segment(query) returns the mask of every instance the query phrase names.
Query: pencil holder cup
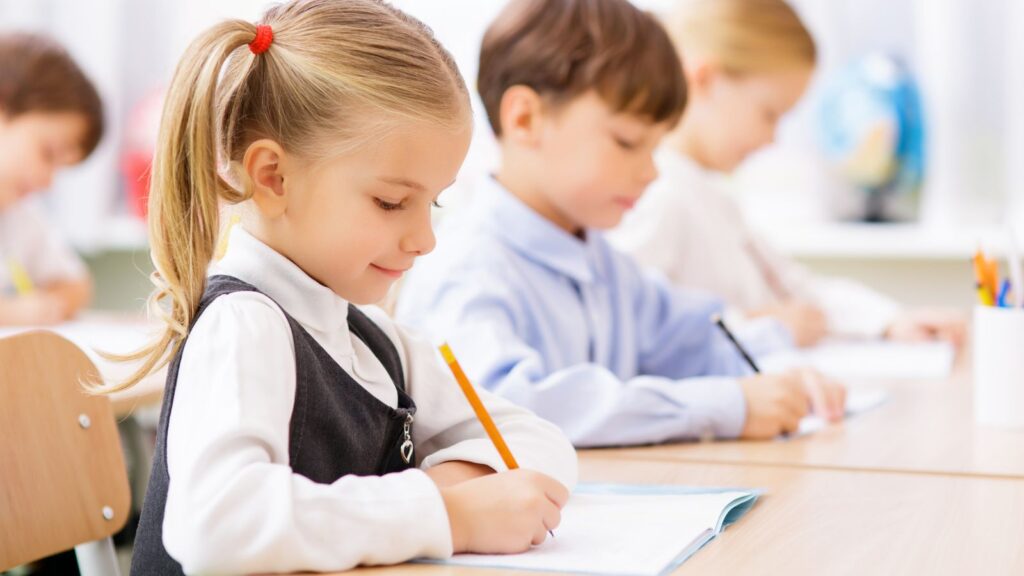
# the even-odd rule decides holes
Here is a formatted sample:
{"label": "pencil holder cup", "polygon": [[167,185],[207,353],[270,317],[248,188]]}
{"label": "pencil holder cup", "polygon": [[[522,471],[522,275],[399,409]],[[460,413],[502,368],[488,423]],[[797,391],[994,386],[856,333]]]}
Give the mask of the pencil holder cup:
{"label": "pencil holder cup", "polygon": [[976,424],[1024,429],[1024,309],[977,306],[974,311],[973,328],[973,370],[974,414]]}

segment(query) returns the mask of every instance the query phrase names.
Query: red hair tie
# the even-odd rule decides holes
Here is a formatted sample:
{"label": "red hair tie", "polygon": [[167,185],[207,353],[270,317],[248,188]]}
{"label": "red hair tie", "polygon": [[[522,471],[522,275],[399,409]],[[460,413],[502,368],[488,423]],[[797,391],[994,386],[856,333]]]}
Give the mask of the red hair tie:
{"label": "red hair tie", "polygon": [[256,35],[253,41],[248,45],[252,53],[256,55],[262,54],[264,52],[269,48],[273,40],[273,32],[270,25],[257,25],[256,30]]}

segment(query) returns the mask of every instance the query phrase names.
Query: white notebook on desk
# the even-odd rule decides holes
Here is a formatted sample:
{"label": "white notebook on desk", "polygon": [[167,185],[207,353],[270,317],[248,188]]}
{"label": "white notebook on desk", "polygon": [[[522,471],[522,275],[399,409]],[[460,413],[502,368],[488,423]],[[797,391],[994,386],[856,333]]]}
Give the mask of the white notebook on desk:
{"label": "white notebook on desk", "polygon": [[809,366],[834,377],[852,380],[905,379],[932,380],[948,378],[951,374],[956,352],[951,344],[944,342],[905,343],[869,340],[863,341],[827,340],[813,348],[781,352],[757,360],[763,371],[777,371],[800,366]]}
{"label": "white notebook on desk", "polygon": [[[889,396],[888,392],[882,389],[877,389],[862,387],[850,387],[847,393],[844,418],[850,418],[871,410],[885,403]],[[801,436],[817,432],[830,424],[825,418],[814,415],[805,416],[800,422],[798,431],[794,434],[781,437],[781,440]]]}
{"label": "white notebook on desk", "polygon": [[460,554],[440,563],[464,566],[609,575],[658,575],[670,572],[748,510],[759,495],[758,491],[745,490],[693,488],[679,486],[593,485],[578,486],[562,513],[562,520],[554,537],[524,553],[509,555]]}

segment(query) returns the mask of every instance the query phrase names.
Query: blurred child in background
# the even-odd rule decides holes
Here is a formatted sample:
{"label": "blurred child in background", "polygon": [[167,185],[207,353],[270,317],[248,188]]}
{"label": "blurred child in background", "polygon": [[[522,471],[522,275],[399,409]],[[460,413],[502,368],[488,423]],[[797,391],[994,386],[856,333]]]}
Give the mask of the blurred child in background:
{"label": "blurred child in background", "polygon": [[854,281],[818,276],[776,251],[749,229],[736,203],[716,181],[716,174],[734,170],[749,155],[772,142],[779,119],[796,104],[805,91],[815,67],[816,50],[814,41],[794,10],[782,0],[680,0],[669,18],[668,28],[681,55],[691,100],[680,124],[655,155],[660,176],[610,238],[613,244],[645,264],[663,271],[675,285],[709,290],[751,317],[770,315],[788,326],[797,345],[812,345],[827,335],[888,338],[904,340],[946,339],[958,344],[964,336],[964,320],[952,312],[937,310],[904,310],[890,298]]}
{"label": "blurred child in background", "polygon": [[0,325],[51,324],[66,320],[87,304],[91,296],[91,280],[86,267],[39,208],[26,198],[49,188],[57,170],[80,163],[94,151],[103,133],[102,103],[95,87],[62,47],[44,36],[19,33],[0,35]]}

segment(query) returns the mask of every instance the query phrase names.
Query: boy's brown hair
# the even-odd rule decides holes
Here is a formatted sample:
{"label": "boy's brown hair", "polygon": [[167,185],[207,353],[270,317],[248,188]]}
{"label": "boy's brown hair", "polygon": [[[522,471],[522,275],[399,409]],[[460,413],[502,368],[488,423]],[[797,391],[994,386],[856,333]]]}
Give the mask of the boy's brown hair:
{"label": "boy's brown hair", "polygon": [[654,16],[635,7],[626,0],[512,0],[485,32],[480,55],[477,87],[495,135],[501,137],[499,110],[503,94],[514,85],[528,86],[555,107],[593,90],[615,111],[638,115],[658,123],[666,121],[675,124],[681,116],[686,103],[686,86],[681,63],[670,38]]}
{"label": "boy's brown hair", "polygon": [[87,129],[80,146],[83,158],[89,156],[98,144],[102,136],[104,123],[102,103],[95,87],[62,46],[51,39],[42,35],[26,33],[0,34],[0,111],[11,118],[32,112],[51,113],[67,112],[80,114],[86,119]]}

